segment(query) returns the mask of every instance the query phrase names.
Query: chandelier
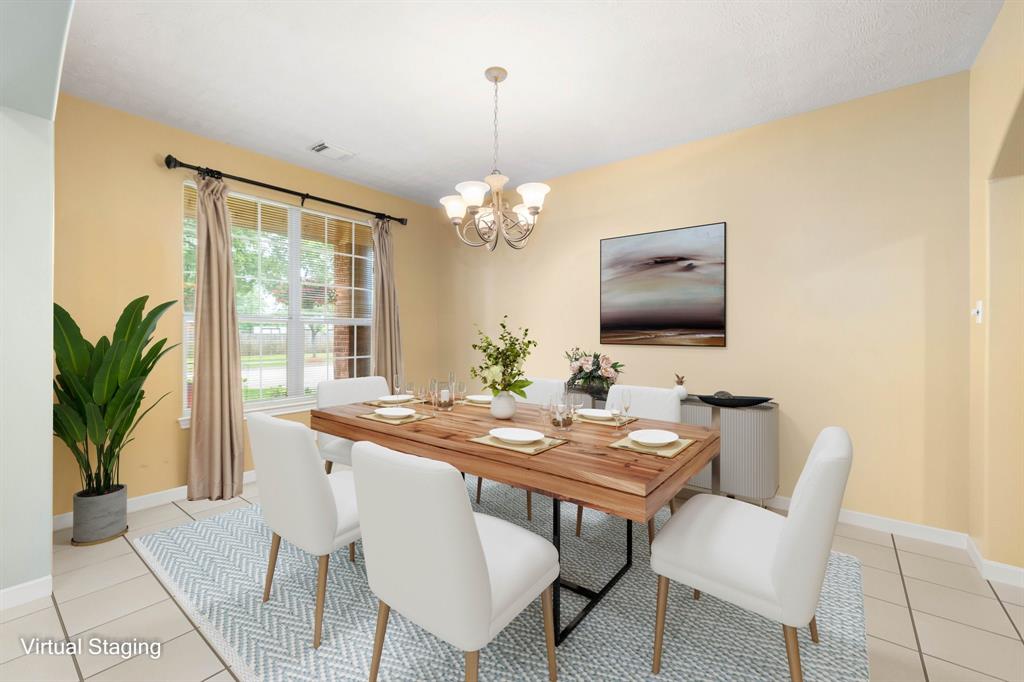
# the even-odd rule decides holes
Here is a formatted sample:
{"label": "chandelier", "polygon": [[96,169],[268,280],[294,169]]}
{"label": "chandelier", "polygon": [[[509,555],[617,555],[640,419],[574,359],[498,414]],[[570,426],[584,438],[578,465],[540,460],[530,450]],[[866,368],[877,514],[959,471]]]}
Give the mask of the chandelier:
{"label": "chandelier", "polygon": [[516,190],[522,202],[510,207],[503,189],[510,179],[497,169],[498,151],[498,84],[508,76],[507,69],[495,66],[484,70],[485,78],[494,84],[493,153],[492,173],[481,181],[468,181],[459,183],[454,187],[458,194],[446,196],[440,200],[461,241],[472,247],[486,246],[489,251],[493,251],[497,245],[499,236],[510,246],[516,249],[524,248],[537,222],[545,197],[550,190],[549,186],[542,183],[532,182],[519,185]]}

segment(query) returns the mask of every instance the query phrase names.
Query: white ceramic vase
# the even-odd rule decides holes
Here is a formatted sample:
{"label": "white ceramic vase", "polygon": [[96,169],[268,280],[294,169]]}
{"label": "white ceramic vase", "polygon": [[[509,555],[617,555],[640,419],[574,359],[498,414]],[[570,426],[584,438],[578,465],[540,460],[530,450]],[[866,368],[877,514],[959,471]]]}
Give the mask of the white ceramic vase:
{"label": "white ceramic vase", "polygon": [[675,391],[679,396],[680,400],[686,400],[689,394],[685,386],[681,384],[677,384],[675,387]]}
{"label": "white ceramic vase", "polygon": [[492,416],[499,419],[508,419],[512,418],[516,410],[516,403],[512,394],[507,391],[502,391],[492,398],[490,409]]}

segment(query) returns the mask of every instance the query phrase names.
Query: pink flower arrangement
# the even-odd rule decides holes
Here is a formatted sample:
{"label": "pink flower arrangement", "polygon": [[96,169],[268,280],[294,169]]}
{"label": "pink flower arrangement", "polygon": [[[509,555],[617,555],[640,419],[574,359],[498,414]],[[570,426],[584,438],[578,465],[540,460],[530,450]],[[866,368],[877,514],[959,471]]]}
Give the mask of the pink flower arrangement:
{"label": "pink flower arrangement", "polygon": [[569,383],[585,387],[595,387],[607,389],[610,385],[615,383],[624,367],[621,363],[613,361],[608,355],[583,351],[575,347],[565,353],[565,355],[569,363],[570,374]]}

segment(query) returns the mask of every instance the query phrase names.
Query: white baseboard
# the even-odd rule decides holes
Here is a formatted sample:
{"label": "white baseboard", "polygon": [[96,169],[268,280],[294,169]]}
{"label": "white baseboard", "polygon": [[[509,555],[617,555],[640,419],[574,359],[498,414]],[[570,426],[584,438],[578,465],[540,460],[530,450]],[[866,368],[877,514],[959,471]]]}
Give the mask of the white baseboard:
{"label": "white baseboard", "polygon": [[[842,509],[839,518],[839,522],[966,550],[978,570],[985,579],[1024,587],[1024,568],[985,559],[970,536],[966,533],[919,524],[850,510]],[[767,506],[779,509],[789,509],[790,497],[777,496],[767,502]]]}
{"label": "white baseboard", "polygon": [[43,577],[8,587],[0,590],[0,609],[4,610],[24,604],[34,600],[50,596],[52,592],[52,576],[48,575]]}
{"label": "white baseboard", "polygon": [[970,557],[985,579],[1024,588],[1024,568],[987,559],[982,556],[972,537],[968,536],[966,549]]}
{"label": "white baseboard", "polygon": [[[181,486],[170,489],[128,498],[127,509],[129,513],[158,506],[172,502],[187,499],[187,486]],[[53,516],[53,530],[67,529],[73,525],[73,512],[69,512]],[[250,483],[256,480],[256,474],[255,470],[244,471],[243,478],[243,483]]]}

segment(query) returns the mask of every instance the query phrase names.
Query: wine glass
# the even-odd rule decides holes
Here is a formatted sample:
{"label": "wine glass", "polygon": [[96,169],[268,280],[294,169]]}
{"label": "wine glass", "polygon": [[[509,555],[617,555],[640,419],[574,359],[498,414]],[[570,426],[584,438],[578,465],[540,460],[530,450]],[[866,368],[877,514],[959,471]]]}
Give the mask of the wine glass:
{"label": "wine glass", "polygon": [[629,413],[631,405],[631,393],[629,389],[624,389],[621,393],[621,402],[624,419],[627,420],[629,419]]}
{"label": "wine glass", "polygon": [[438,379],[431,379],[427,391],[426,398],[430,405],[436,410],[437,408],[438,386]]}

